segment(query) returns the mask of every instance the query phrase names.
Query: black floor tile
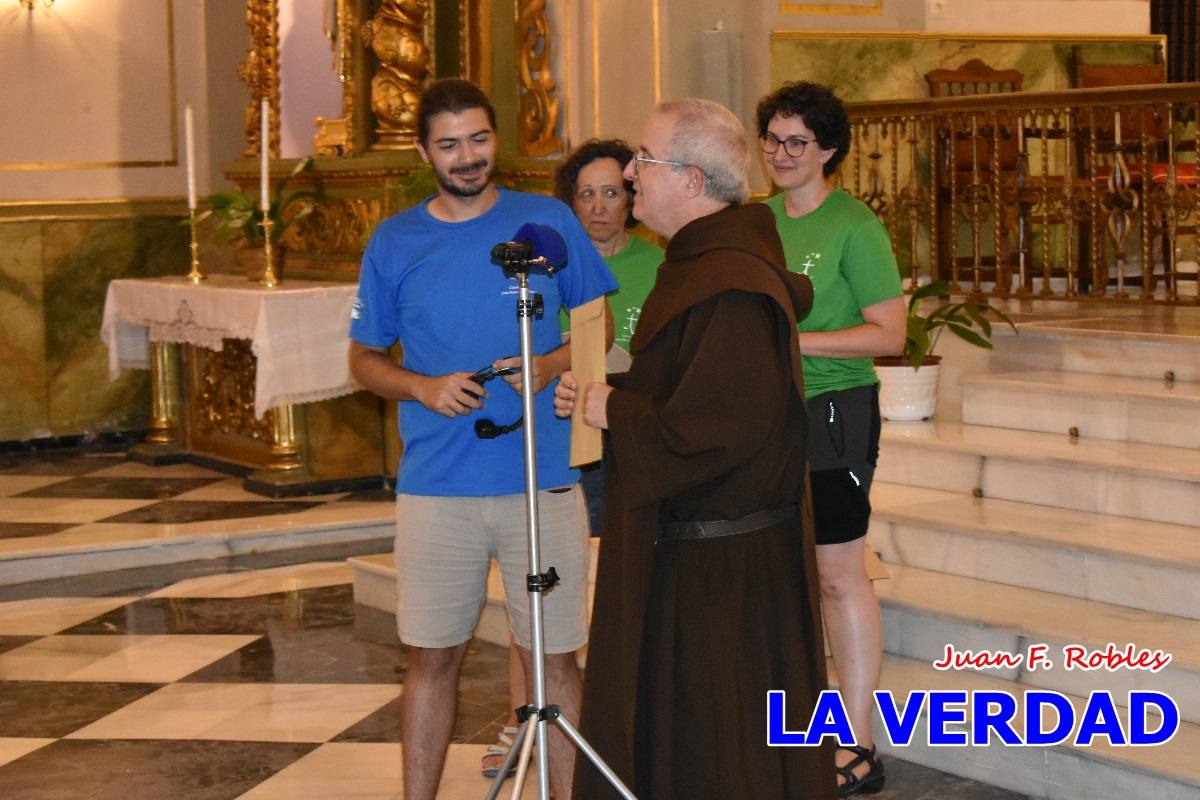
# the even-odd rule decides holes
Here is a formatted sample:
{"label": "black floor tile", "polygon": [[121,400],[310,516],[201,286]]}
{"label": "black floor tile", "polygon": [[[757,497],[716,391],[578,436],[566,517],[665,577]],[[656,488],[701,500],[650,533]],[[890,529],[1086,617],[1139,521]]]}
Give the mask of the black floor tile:
{"label": "black floor tile", "polygon": [[18,636],[0,635],[0,653],[16,648],[42,637],[38,636]]}
{"label": "black floor tile", "polygon": [[317,628],[353,628],[353,586],[345,585],[239,598],[149,598],[138,600],[63,631],[63,635],[82,634],[266,634],[274,630]]}
{"label": "black floor tile", "polygon": [[351,501],[361,501],[387,503],[395,503],[395,490],[386,488],[379,488],[377,489],[369,489],[352,492],[341,498],[336,502]]}
{"label": "black floor tile", "polygon": [[[0,586],[0,601],[45,597],[91,597],[143,595],[185,579],[320,561],[342,562],[350,556],[390,553],[392,546],[392,537],[386,537],[356,542],[343,542],[284,550],[241,554],[234,556],[126,569],[110,572],[51,579],[20,584]],[[388,624],[394,630],[394,617],[388,615]]]}
{"label": "black floor tile", "polygon": [[[460,680],[452,741],[459,743],[493,743],[497,731],[510,712],[507,690],[506,648],[478,640],[472,640],[464,658],[462,674],[466,676],[490,672],[490,678],[487,682]],[[397,698],[335,737],[332,741],[343,742],[401,742],[400,719],[401,698]]]}
{"label": "black floor tile", "polygon": [[[73,732],[161,688],[159,684],[96,683],[48,681],[0,681],[0,737],[61,737]],[[9,797],[23,796],[7,791],[7,784],[0,778],[0,796]]]}
{"label": "black floor tile", "polygon": [[144,523],[175,524],[200,521],[257,517],[300,512],[322,504],[317,502],[285,501],[194,501],[167,500],[100,520],[106,523]]}
{"label": "black floor tile", "polygon": [[117,477],[76,477],[71,479],[24,492],[15,496],[22,497],[134,499],[166,499],[218,482],[223,478]]}
{"label": "black floor tile", "polygon": [[0,539],[28,538],[53,534],[77,526],[77,523],[34,523],[0,522]]}
{"label": "black floor tile", "polygon": [[0,474],[13,474],[55,476],[80,476],[122,463],[126,460],[124,452],[82,452],[75,450],[36,452],[0,453]]}
{"label": "black floor tile", "polygon": [[266,635],[184,678],[186,682],[287,683],[357,683],[398,684],[403,682],[405,667],[402,650],[398,644],[389,646],[358,640],[350,626],[333,628],[297,629],[272,625]]}
{"label": "black floor tile", "polygon": [[59,740],[0,768],[0,784],[4,789],[4,796],[24,800],[63,800],[67,798],[87,798],[91,800],[232,800],[315,749],[316,744],[218,741],[191,741]]}

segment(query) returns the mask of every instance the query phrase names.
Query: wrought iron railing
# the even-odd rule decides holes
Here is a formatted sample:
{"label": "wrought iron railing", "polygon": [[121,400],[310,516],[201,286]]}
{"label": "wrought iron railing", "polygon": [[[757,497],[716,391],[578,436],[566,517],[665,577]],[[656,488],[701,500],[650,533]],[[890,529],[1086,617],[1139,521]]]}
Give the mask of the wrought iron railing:
{"label": "wrought iron railing", "polygon": [[1200,83],[994,95],[847,104],[853,127],[852,147],[839,175],[842,186],[869,205],[887,223],[900,264],[914,282],[928,277],[946,279],[955,293],[1080,300],[1200,303],[1196,228],[1200,218],[1200,193],[1197,186],[1197,121],[1200,108]]}

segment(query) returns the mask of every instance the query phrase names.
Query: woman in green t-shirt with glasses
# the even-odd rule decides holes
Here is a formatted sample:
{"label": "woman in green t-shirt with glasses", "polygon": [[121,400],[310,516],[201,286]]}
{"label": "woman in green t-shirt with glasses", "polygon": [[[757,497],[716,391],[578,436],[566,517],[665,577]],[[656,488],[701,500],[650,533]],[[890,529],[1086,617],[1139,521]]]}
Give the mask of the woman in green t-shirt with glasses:
{"label": "woman in green t-shirt with glasses", "polygon": [[829,180],[850,147],[850,126],[841,103],[825,86],[806,82],[789,83],[758,102],[757,125],[767,171],[782,192],[769,199],[790,270],[809,275],[815,289],[812,311],[798,326],[809,418],[808,454],[811,473],[817,557],[826,630],[845,705],[858,742],[856,747],[837,748],[838,786],[842,796],[879,791],[884,783],[883,767],[876,757],[871,730],[871,714],[882,661],[882,623],[878,601],[864,566],[864,546],[870,512],[869,491],[878,452],[880,421],[873,356],[900,354],[905,341],[905,311],[899,274],[887,231],[871,210]]}

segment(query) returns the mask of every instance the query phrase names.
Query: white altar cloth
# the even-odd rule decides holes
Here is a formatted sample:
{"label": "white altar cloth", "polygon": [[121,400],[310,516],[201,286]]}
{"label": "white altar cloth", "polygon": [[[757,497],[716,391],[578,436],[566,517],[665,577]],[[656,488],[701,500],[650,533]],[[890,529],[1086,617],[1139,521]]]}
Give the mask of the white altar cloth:
{"label": "white altar cloth", "polygon": [[257,362],[255,393],[255,415],[260,418],[272,407],[319,401],[348,394],[361,388],[350,376],[347,355],[350,316],[356,285],[289,280],[269,290],[236,275],[213,275],[197,286],[180,276],[149,279],[120,279],[109,282],[100,336],[107,347],[110,379],[126,368],[150,368],[149,342],[188,343],[220,352],[225,338],[249,339]]}

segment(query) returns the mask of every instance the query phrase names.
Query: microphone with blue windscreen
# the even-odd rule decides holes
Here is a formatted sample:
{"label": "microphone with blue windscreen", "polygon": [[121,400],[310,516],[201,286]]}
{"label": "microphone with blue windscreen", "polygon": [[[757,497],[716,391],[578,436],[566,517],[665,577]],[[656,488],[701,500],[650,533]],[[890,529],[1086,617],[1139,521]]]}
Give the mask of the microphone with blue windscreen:
{"label": "microphone with blue windscreen", "polygon": [[567,266],[567,247],[564,238],[552,227],[534,223],[525,223],[518,230],[511,241],[495,245],[491,252],[491,259],[500,265],[508,278],[518,274],[536,274],[551,275]]}

